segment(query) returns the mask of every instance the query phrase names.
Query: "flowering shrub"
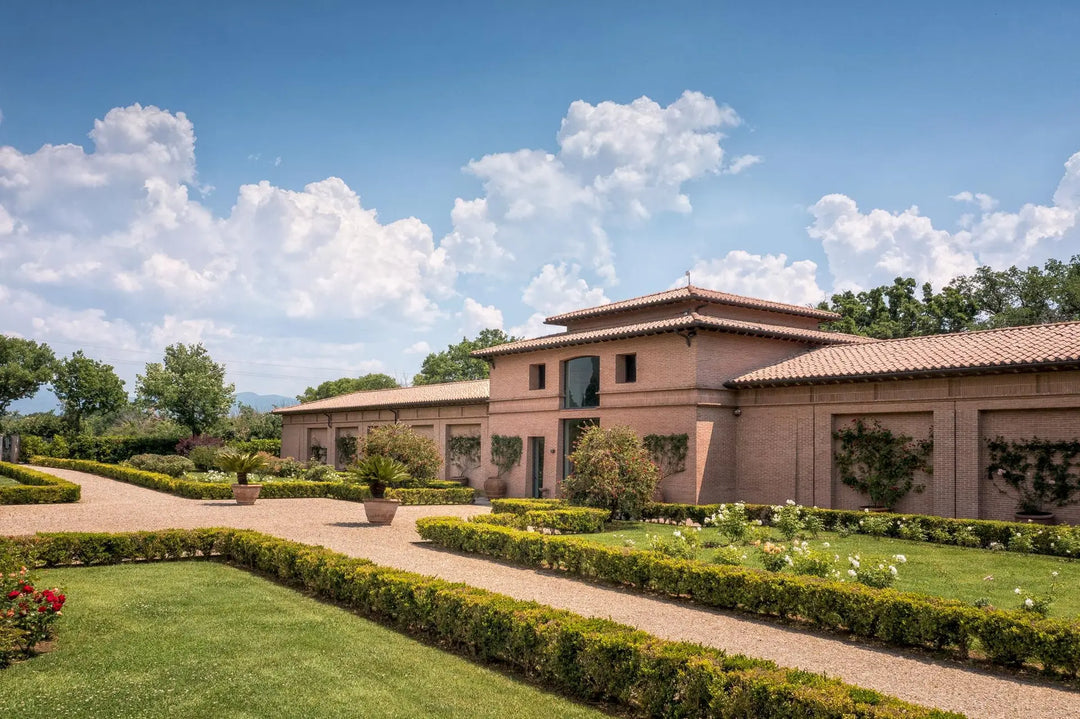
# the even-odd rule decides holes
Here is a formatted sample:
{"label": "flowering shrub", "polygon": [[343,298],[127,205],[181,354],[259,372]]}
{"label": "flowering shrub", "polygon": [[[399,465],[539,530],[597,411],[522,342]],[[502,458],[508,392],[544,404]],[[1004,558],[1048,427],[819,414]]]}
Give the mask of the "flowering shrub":
{"label": "flowering shrub", "polygon": [[886,515],[872,513],[864,510],[865,518],[859,520],[858,524],[861,532],[873,536],[886,536],[892,527],[893,523],[893,519]]}
{"label": "flowering shrub", "polygon": [[717,549],[711,560],[713,564],[736,566],[741,565],[748,557],[746,553],[743,549],[733,546],[726,546]]}
{"label": "flowering shrub", "polygon": [[883,589],[891,587],[895,582],[898,575],[898,570],[896,565],[906,563],[907,559],[903,554],[894,555],[891,561],[869,558],[863,559],[857,554],[848,558],[850,567],[847,573],[849,577],[858,582],[874,588]]}
{"label": "flowering shrub", "polygon": [[790,541],[798,537],[808,536],[815,538],[825,527],[820,517],[807,511],[805,507],[800,506],[792,500],[788,500],[785,504],[772,507],[771,523],[781,534],[786,540]]}
{"label": "flowering shrub", "polygon": [[[751,531],[751,522],[748,517],[745,503],[738,502],[733,504],[721,504],[715,513],[705,518],[704,525],[716,527],[720,535],[728,540],[728,543],[744,542]],[[760,520],[756,520],[757,525],[761,524]]]}
{"label": "flowering shrub", "polygon": [[24,566],[18,571],[0,575],[0,645],[0,666],[5,665],[21,654],[29,654],[35,645],[51,636],[51,626],[60,615],[67,597],[55,588],[40,590],[35,587],[33,578]]}
{"label": "flowering shrub", "polygon": [[766,541],[759,546],[760,559],[765,569],[769,571],[778,572],[785,568],[788,562],[787,549],[785,545],[781,545]]}
{"label": "flowering shrub", "polygon": [[1056,570],[1051,573],[1051,582],[1049,587],[1047,593],[1040,595],[1028,592],[1018,587],[1013,590],[1015,594],[1021,597],[1019,607],[1021,611],[1032,613],[1044,618],[1049,615],[1056,591],[1056,580],[1059,574]]}
{"label": "flowering shrub", "polygon": [[570,503],[608,509],[612,520],[621,515],[640,518],[643,505],[652,496],[659,478],[659,471],[650,459],[641,441],[631,428],[624,426],[606,428],[591,426],[582,433],[570,458],[573,464],[573,472],[562,482],[562,490]]}
{"label": "flowering shrub", "polygon": [[669,539],[659,535],[650,535],[649,549],[669,557],[684,559],[695,559],[700,544],[698,534],[699,530],[695,528],[689,529],[674,529]]}
{"label": "flowering shrub", "polygon": [[[825,578],[839,578],[839,572],[834,568],[835,556],[824,551],[810,548],[805,540],[801,543],[793,545],[788,564],[794,574],[813,576]],[[828,543],[824,543],[824,547],[828,549]]]}

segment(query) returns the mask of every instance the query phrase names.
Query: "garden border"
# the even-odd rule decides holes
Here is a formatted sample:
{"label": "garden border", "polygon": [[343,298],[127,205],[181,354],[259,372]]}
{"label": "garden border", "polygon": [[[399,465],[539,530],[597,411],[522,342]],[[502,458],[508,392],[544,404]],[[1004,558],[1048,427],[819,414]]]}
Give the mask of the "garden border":
{"label": "garden border", "polygon": [[0,539],[0,549],[32,555],[34,565],[108,564],[126,561],[212,557],[273,576],[284,583],[343,604],[368,617],[483,661],[500,663],[557,691],[585,700],[613,703],[637,715],[692,716],[774,716],[827,718],[860,717],[867,719],[957,719],[962,715],[921,706],[804,671],[779,668],[771,661],[754,659],[688,643],[663,640],[614,621],[590,618],[480,589],[384,567],[327,550],[247,530],[217,528],[112,534],[62,533]]}
{"label": "garden border", "polygon": [[554,536],[483,523],[467,522],[455,517],[429,517],[417,519],[417,530],[423,538],[451,550],[482,554],[521,565],[549,569],[696,602],[706,606],[800,621],[809,626],[879,640],[897,646],[923,648],[966,659],[970,649],[978,646],[992,663],[1014,668],[1029,660],[1039,661],[1045,669],[1074,677],[1080,670],[1080,621],[1036,618],[1019,612],[976,607],[961,601],[804,576],[775,573],[753,568],[707,564],[699,561],[668,558],[655,552],[608,547],[572,537]]}
{"label": "garden border", "polygon": [[[80,471],[191,499],[233,499],[231,485],[223,483],[197,482],[174,478],[167,475],[87,460],[76,460],[34,456],[31,462],[40,466]],[[328,498],[359,502],[372,498],[368,486],[338,482],[314,482],[299,480],[263,482],[260,499],[295,498]],[[474,498],[474,490],[470,488],[438,489],[429,488],[389,489],[386,497],[401,500],[404,505],[430,505],[471,504]]]}
{"label": "garden border", "polygon": [[41,504],[78,502],[81,497],[81,487],[64,479],[6,462],[0,462],[0,475],[14,479],[24,486],[0,486],[0,504]]}

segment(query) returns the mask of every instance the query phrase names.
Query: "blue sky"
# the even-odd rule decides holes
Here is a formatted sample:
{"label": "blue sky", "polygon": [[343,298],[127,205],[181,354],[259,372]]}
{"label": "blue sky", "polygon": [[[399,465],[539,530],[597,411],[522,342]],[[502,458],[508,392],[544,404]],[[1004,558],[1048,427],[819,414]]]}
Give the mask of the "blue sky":
{"label": "blue sky", "polygon": [[692,267],[695,284],[803,304],[839,288],[874,286],[902,274],[940,283],[979,264],[1031,264],[1080,252],[1080,157],[1065,165],[1080,149],[1080,9],[1072,3],[765,4],[489,3],[296,4],[188,3],[183,6],[114,2],[101,6],[25,4],[0,10],[7,33],[0,49],[0,226],[0,331],[44,340],[66,355],[78,347],[112,362],[128,381],[170,341],[201,341],[227,364],[238,389],[291,395],[321,380],[374,370],[409,379],[425,353],[494,323],[523,335],[544,331],[537,318],[580,306],[666,289]]}

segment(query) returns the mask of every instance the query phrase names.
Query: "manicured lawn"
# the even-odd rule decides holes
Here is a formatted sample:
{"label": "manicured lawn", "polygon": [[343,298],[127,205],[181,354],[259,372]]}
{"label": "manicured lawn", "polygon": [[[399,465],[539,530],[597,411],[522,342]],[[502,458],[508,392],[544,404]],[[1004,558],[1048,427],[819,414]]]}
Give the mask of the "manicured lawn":
{"label": "manicured lawn", "polygon": [[[897,564],[899,576],[894,588],[905,591],[914,591],[971,602],[983,597],[999,608],[1017,609],[1020,599],[1013,593],[1016,586],[1040,596],[1048,591],[1052,580],[1058,583],[1051,611],[1052,616],[1073,617],[1080,615],[1080,594],[1073,589],[1080,585],[1080,561],[1010,552],[963,548],[863,535],[852,535],[845,538],[826,532],[808,541],[808,547],[840,556],[835,566],[843,572],[848,569],[847,556],[855,554],[885,558],[902,553],[907,559],[907,564]],[[674,528],[668,525],[643,523],[627,523],[615,530],[598,534],[574,535],[579,538],[614,546],[625,546],[627,538],[633,540],[637,549],[648,548],[648,535],[670,536]],[[761,568],[758,552],[751,546],[742,550],[747,554],[746,565]],[[698,535],[702,541],[719,541],[717,530],[706,527]],[[716,549],[700,549],[698,558],[708,562],[716,553]],[[776,534],[772,541],[787,544]],[[1060,573],[1056,580],[1051,577],[1053,571]]]}
{"label": "manicured lawn", "polygon": [[14,479],[8,477],[0,476],[0,486],[18,486],[22,484]]}
{"label": "manicured lawn", "polygon": [[42,570],[39,585],[63,587],[68,598],[54,651],[0,671],[0,707],[21,719],[152,717],[600,717],[606,714],[509,679],[501,674],[424,645],[336,607],[324,604],[245,572],[207,561]]}

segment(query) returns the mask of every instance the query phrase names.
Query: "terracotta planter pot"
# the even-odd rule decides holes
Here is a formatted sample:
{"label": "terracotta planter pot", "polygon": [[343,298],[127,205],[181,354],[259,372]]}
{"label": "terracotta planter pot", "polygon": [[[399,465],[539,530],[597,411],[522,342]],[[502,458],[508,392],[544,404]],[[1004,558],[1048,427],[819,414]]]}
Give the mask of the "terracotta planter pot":
{"label": "terracotta planter pot", "polygon": [[396,499],[373,499],[368,499],[363,502],[366,517],[369,523],[379,525],[390,525],[393,520],[401,501]]}
{"label": "terracotta planter pot", "polygon": [[484,483],[484,491],[488,499],[494,499],[506,497],[507,487],[505,480],[499,477],[489,477]]}
{"label": "terracotta planter pot", "polygon": [[1014,515],[1015,521],[1020,522],[1044,525],[1051,525],[1055,524],[1055,516],[1053,512],[1026,513],[1017,511]]}
{"label": "terracotta planter pot", "polygon": [[239,505],[253,505],[258,497],[262,488],[262,484],[233,484],[232,489],[235,501]]}

